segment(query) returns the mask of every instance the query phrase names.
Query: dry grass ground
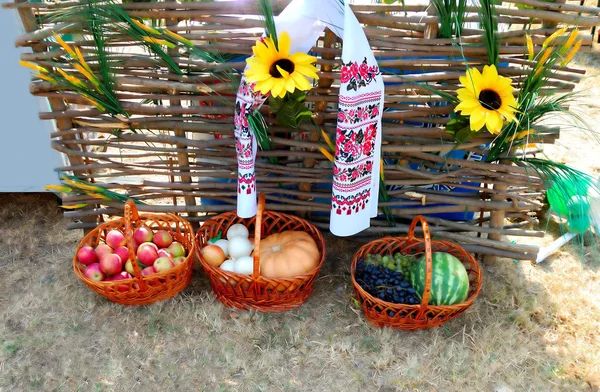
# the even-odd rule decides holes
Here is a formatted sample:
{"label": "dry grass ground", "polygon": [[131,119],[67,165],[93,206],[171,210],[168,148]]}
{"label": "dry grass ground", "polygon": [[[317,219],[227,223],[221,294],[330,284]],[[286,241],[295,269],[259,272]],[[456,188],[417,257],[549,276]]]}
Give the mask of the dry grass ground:
{"label": "dry grass ground", "polygon": [[[277,315],[229,311],[214,300],[205,276],[197,268],[191,284],[179,297],[146,307],[125,307],[110,303],[89,290],[71,271],[71,257],[82,232],[69,232],[52,195],[0,195],[0,391],[132,391],[222,391],[599,391],[600,383],[600,262],[593,246],[574,245],[563,249],[540,266],[503,259],[484,266],[484,287],[478,301],[462,317],[430,331],[404,332],[370,327],[353,304],[348,265],[358,244],[327,237],[328,257],[309,301],[298,309]],[[584,136],[574,133],[561,139],[565,146],[551,151],[566,161],[598,174],[597,149],[589,148]],[[582,82],[582,90],[591,89],[579,108],[590,116],[590,124],[600,124],[598,84],[600,72],[591,66],[591,76]],[[578,56],[580,63],[598,67],[599,54]],[[559,231],[551,226],[547,237],[538,241],[548,243]]]}

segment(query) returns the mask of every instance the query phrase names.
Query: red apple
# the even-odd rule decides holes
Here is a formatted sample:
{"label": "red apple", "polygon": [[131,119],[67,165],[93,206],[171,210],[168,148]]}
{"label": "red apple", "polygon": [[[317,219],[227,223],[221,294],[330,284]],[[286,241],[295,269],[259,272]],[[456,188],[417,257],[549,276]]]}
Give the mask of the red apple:
{"label": "red apple", "polygon": [[111,248],[115,249],[121,246],[125,246],[126,245],[126,241],[125,237],[122,232],[121,232],[117,230],[112,230],[107,233],[106,238],[106,244],[108,244]]}
{"label": "red apple", "polygon": [[167,257],[171,259],[173,259],[174,255],[167,249],[166,248],[164,249],[160,249],[158,252],[158,257]]}
{"label": "red apple", "polygon": [[99,263],[100,269],[104,274],[111,275],[115,275],[122,271],[123,265],[120,257],[116,254],[108,254],[101,258]]}
{"label": "red apple", "polygon": [[91,264],[86,266],[86,268],[84,272],[84,276],[89,279],[95,281],[101,281],[104,279],[104,275],[100,268],[100,264],[98,263],[93,263]]}
{"label": "red apple", "polygon": [[114,254],[117,254],[121,259],[123,263],[129,259],[129,252],[128,248],[124,246],[120,246],[114,250]]}
{"label": "red apple", "polygon": [[156,272],[153,266],[147,266],[149,267],[145,267],[141,272],[142,276],[148,276],[155,273]]}
{"label": "red apple", "polygon": [[[128,272],[124,271],[123,271],[118,274],[107,278],[106,277],[105,281],[117,281],[127,279],[131,279],[132,277]],[[127,291],[130,288],[126,285],[125,284],[121,285],[118,285],[117,288],[118,291],[123,292]]]}
{"label": "red apple", "polygon": [[173,262],[175,266],[183,263],[186,259],[186,257],[182,256],[178,257],[175,257],[173,260]]}
{"label": "red apple", "polygon": [[159,230],[154,234],[153,241],[159,248],[166,248],[172,243],[173,239],[170,233],[164,230]]}
{"label": "red apple", "polygon": [[139,258],[140,262],[144,264],[145,265],[152,265],[159,256],[158,257],[158,252],[154,247],[147,245],[142,244],[138,249],[137,256]]}
{"label": "red apple", "polygon": [[141,226],[135,230],[133,235],[134,239],[137,243],[141,244],[145,242],[151,242],[153,238],[153,233],[151,229],[149,227],[145,226]]}
{"label": "red apple", "polygon": [[87,265],[94,263],[97,261],[97,257],[96,252],[91,246],[86,245],[86,246],[81,247],[77,253],[77,257],[78,261],[82,264]]}
{"label": "red apple", "polygon": [[174,267],[173,261],[168,257],[159,257],[154,263],[153,265],[156,272],[163,272],[168,270]]}
{"label": "red apple", "polygon": [[181,243],[175,241],[170,244],[168,248],[167,248],[173,256],[174,258],[181,257],[186,255],[186,251],[184,247]]}
{"label": "red apple", "polygon": [[146,246],[150,246],[156,250],[158,252],[159,249],[157,245],[152,242],[144,242],[138,246],[138,250],[139,250]]}
{"label": "red apple", "polygon": [[98,259],[101,259],[104,255],[113,253],[113,249],[111,247],[104,243],[102,243],[98,245],[95,250]]}

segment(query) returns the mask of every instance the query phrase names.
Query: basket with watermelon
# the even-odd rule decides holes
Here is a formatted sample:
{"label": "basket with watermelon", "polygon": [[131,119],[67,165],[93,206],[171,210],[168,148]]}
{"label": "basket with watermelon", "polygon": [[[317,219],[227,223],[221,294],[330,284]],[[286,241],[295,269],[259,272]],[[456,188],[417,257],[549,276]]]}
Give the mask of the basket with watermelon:
{"label": "basket with watermelon", "polygon": [[[406,330],[415,330],[426,329],[437,326],[462,314],[475,300],[481,289],[481,268],[472,255],[456,244],[448,241],[432,240],[425,217],[417,216],[411,224],[407,237],[377,239],[361,247],[354,257],[351,268],[353,285],[358,299],[369,322],[380,327],[388,327]],[[423,238],[415,238],[414,231],[419,222],[423,227]]]}

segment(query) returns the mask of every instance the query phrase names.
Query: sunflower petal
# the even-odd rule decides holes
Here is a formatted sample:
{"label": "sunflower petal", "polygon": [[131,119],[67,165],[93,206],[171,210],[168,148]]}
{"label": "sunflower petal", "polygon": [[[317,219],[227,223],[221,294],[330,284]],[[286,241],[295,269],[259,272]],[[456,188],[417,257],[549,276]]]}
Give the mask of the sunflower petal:
{"label": "sunflower petal", "polygon": [[502,126],[502,118],[500,114],[496,111],[487,111],[486,116],[486,126],[489,132],[493,134],[498,134],[501,132]]}
{"label": "sunflower petal", "polygon": [[293,78],[289,77],[290,78],[287,78],[285,86],[286,90],[291,93],[295,91],[296,85]]}
{"label": "sunflower petal", "polygon": [[297,52],[288,57],[294,64],[309,65],[315,63],[317,60],[317,58],[301,52]]}
{"label": "sunflower petal", "polygon": [[478,131],[485,125],[486,119],[486,110],[482,108],[483,109],[474,111],[473,112],[470,116],[470,127],[472,131]]}
{"label": "sunflower petal", "polygon": [[287,80],[289,77],[289,72],[288,72],[282,68],[278,65],[276,65],[276,69],[278,70],[282,77],[282,78]]}
{"label": "sunflower petal", "polygon": [[289,34],[285,31],[278,35],[278,50],[281,57],[285,57],[286,59],[289,55],[291,46],[291,39],[289,35]]}
{"label": "sunflower petal", "polygon": [[283,97],[285,94],[285,80],[281,79],[276,79],[276,80],[272,89],[271,88],[271,93],[272,93],[274,97]]}
{"label": "sunflower petal", "polygon": [[263,94],[266,94],[271,91],[273,87],[277,80],[278,79],[272,78],[270,78],[256,83],[255,90],[255,91],[259,91]]}
{"label": "sunflower petal", "polygon": [[303,91],[310,90],[311,86],[307,79],[299,73],[297,72],[293,72],[290,76],[294,81],[296,85],[297,88]]}
{"label": "sunflower petal", "polygon": [[314,79],[318,79],[319,78],[317,74],[316,73],[317,69],[313,66],[299,65],[295,65],[295,70],[301,74]]}

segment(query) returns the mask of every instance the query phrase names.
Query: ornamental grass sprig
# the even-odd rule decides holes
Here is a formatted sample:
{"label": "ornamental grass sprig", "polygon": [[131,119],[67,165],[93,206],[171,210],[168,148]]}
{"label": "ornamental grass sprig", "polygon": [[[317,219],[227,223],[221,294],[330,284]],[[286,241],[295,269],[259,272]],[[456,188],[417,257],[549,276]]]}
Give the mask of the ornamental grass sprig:
{"label": "ornamental grass sprig", "polygon": [[[99,110],[114,116],[120,115],[130,117],[118,100],[114,91],[113,73],[108,70],[104,72],[102,79],[96,76],[87,62],[79,48],[67,44],[56,32],[52,37],[66,53],[59,58],[59,62],[53,62],[51,67],[46,68],[36,64],[20,61],[21,65],[39,72],[33,76],[53,84],[62,89],[74,91],[86,99]],[[99,30],[91,29],[94,40],[97,44],[98,62],[108,67],[102,34]],[[100,34],[99,37],[93,34]]]}
{"label": "ornamental grass sprig", "polygon": [[440,23],[440,27],[439,36],[446,38],[458,37],[461,36],[464,24],[466,13],[466,8],[467,0],[432,0],[431,3],[436,10]]}
{"label": "ornamental grass sprig", "polygon": [[[109,190],[99,185],[82,180],[75,176],[69,175],[65,173],[59,173],[59,178],[62,184],[61,186],[53,185],[47,185],[44,189],[60,194],[87,195],[100,200],[124,202],[130,200],[139,205],[145,204],[143,201],[115,192]],[[68,209],[76,209],[85,207],[88,203],[79,203],[72,205],[62,205],[61,208]]]}
{"label": "ornamental grass sprig", "polygon": [[568,114],[580,124],[585,124],[580,117],[566,109],[574,93],[556,95],[551,93],[540,97],[540,91],[545,85],[557,66],[561,68],[568,65],[581,46],[582,40],[576,27],[569,34],[566,28],[561,28],[544,40],[540,53],[534,54],[532,41],[530,36],[526,34],[526,43],[528,55],[534,62],[533,67],[519,87],[519,92],[517,98],[518,105],[516,113],[516,120],[505,125],[502,132],[493,142],[486,160],[493,161],[510,154],[514,146],[528,143],[530,138],[536,139],[535,132],[528,134],[527,138],[520,138],[516,136],[532,128],[534,124],[549,114],[554,113]]}

